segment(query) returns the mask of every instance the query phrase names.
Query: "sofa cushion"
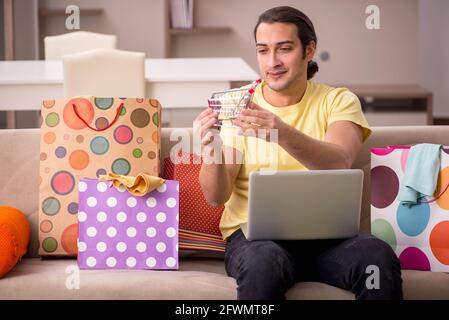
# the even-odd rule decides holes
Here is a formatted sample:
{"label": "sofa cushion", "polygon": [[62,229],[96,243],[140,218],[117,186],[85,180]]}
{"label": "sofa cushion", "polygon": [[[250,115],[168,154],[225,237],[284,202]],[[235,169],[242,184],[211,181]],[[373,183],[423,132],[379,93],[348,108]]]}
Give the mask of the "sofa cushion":
{"label": "sofa cushion", "polygon": [[[0,203],[18,208],[26,215],[31,225],[31,239],[27,257],[37,257],[38,241],[37,235],[38,225],[37,213],[38,209],[39,167],[39,149],[40,129],[20,129],[8,130],[0,130],[1,163],[0,170]],[[361,168],[364,172],[364,182],[362,204],[361,231],[370,233],[370,149],[374,147],[384,147],[390,145],[403,145],[427,142],[447,145],[447,138],[449,134],[449,126],[404,126],[400,127],[372,127],[373,133],[363,146],[352,168]],[[169,156],[171,148],[180,142],[180,138],[192,138],[192,128],[161,128],[161,160]]]}
{"label": "sofa cushion", "polygon": [[[61,259],[55,260],[32,258],[34,259],[26,259],[6,277],[0,281],[0,299],[156,299],[231,300],[236,299],[236,283],[233,278],[226,276],[223,261],[216,259],[181,259],[179,271],[131,270],[79,270],[79,289],[76,289],[76,281],[74,281],[77,271],[76,260],[68,259]],[[291,299],[353,299],[353,295],[349,292],[320,283],[307,282],[297,284],[288,292],[287,297]]]}
{"label": "sofa cushion", "polygon": [[40,138],[39,129],[26,129],[8,130],[0,130],[0,160],[1,164],[0,169],[0,204],[14,207],[24,213],[30,223],[31,237],[26,257],[38,257],[38,238],[38,191],[40,182],[39,177],[39,142]]}
{"label": "sofa cushion", "polygon": [[76,276],[78,271],[76,259],[47,259],[31,258],[25,259],[4,278],[0,282],[0,299],[153,299],[235,299],[236,295],[235,286],[235,280],[224,275],[224,264],[222,260],[213,259],[189,260],[180,262],[179,271],[151,270],[79,270],[79,289],[76,289]]}
{"label": "sofa cushion", "polygon": [[[111,270],[106,273],[99,271],[81,271],[81,290],[66,290],[65,283],[70,274],[65,273],[68,266],[76,266],[75,260],[55,260],[25,259],[4,278],[0,282],[0,299],[29,298],[57,299],[106,297],[125,298],[190,299],[220,299],[235,298],[235,280],[225,276],[223,261],[210,259],[181,261],[180,271],[141,271]],[[18,208],[26,215],[31,225],[31,239],[27,256],[37,256],[38,241],[37,237],[38,223],[37,219],[39,174],[39,129],[18,129],[14,130],[0,130],[0,163],[0,203]],[[365,142],[353,167],[363,169],[365,173],[361,225],[362,230],[370,231],[370,148],[375,147],[382,147],[390,145],[404,145],[424,142],[446,144],[449,133],[449,126],[415,126],[411,127],[373,127],[373,135]],[[405,299],[449,299],[449,275],[444,273],[403,270]],[[315,283],[301,283],[296,285],[286,294],[290,298],[306,298],[314,297],[338,299],[351,298],[351,293],[337,288]],[[184,136],[191,137],[192,128],[162,128],[161,159],[169,156],[170,149],[179,142],[179,137]],[[144,287],[142,283],[149,283]],[[169,277],[163,274],[168,273]]]}
{"label": "sofa cushion", "polygon": [[[234,279],[226,275],[223,261],[218,259],[181,259],[179,271],[133,270],[79,270],[79,289],[76,289],[75,277],[78,269],[75,259],[62,259],[54,260],[33,258],[25,259],[4,278],[0,282],[0,299],[157,299],[230,300],[236,298],[236,283]],[[404,286],[404,298],[409,299],[449,299],[449,274],[443,273],[406,270],[403,272]],[[302,282],[294,285],[286,294],[288,299],[354,299],[354,295],[350,292],[323,283],[311,282]]]}

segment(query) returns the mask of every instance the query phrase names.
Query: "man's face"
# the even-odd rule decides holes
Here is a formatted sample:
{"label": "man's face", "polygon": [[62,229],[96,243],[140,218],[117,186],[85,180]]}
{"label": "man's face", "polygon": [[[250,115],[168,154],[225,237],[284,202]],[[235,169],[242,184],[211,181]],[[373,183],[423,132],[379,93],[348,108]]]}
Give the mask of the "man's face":
{"label": "man's face", "polygon": [[312,50],[307,50],[305,58],[303,60],[303,48],[297,33],[297,28],[294,24],[288,23],[262,23],[257,27],[256,38],[256,43],[257,57],[260,71],[263,78],[271,89],[278,92],[290,89],[298,84],[307,75],[307,67],[308,61],[312,59],[313,55]]}

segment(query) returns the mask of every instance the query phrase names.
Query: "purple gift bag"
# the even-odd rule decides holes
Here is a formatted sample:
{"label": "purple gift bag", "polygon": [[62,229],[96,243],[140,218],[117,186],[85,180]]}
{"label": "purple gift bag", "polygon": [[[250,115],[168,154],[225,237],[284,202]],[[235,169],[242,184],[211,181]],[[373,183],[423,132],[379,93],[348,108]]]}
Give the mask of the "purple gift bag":
{"label": "purple gift bag", "polygon": [[130,194],[124,187],[119,189],[113,187],[111,181],[102,181],[95,179],[81,179],[79,183],[79,208],[78,219],[79,223],[78,250],[78,262],[80,269],[178,269],[178,231],[179,209],[179,188],[178,181],[166,180],[164,184],[146,195],[141,197]]}

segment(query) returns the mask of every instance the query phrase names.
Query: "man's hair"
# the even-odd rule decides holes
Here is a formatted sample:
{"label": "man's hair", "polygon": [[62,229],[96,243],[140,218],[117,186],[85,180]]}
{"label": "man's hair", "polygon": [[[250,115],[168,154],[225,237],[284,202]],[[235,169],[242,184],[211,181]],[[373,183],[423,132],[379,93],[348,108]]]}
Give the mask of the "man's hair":
{"label": "man's hair", "polygon": [[[270,9],[261,14],[254,29],[254,37],[256,40],[256,34],[258,26],[262,23],[273,23],[277,22],[284,23],[293,23],[297,28],[298,36],[301,42],[303,49],[303,59],[305,58],[307,45],[313,40],[317,44],[317,39],[314,27],[310,19],[301,11],[295,8],[287,6],[278,6]],[[309,61],[307,71],[307,79],[311,79],[319,69],[318,64],[314,61]]]}

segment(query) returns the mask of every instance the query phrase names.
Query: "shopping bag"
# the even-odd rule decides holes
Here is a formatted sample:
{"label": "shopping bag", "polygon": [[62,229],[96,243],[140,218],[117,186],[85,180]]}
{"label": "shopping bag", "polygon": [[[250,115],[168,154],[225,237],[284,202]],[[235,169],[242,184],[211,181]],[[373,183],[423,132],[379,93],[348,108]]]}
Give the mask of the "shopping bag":
{"label": "shopping bag", "polygon": [[186,252],[210,251],[222,253],[225,251],[225,242],[222,237],[219,227],[220,220],[225,206],[213,207],[207,202],[203,194],[199,181],[199,174],[201,166],[201,157],[192,154],[179,152],[173,162],[170,157],[164,158],[164,178],[178,180],[180,185],[180,197],[179,246],[181,253]]}
{"label": "shopping bag", "polygon": [[386,148],[371,148],[371,230],[374,235],[390,244],[398,256],[403,269],[410,269],[432,271],[449,271],[449,150],[446,146],[441,152],[441,169],[439,173],[437,187],[434,196],[421,199],[417,204],[412,206],[401,204],[398,199],[406,168],[407,160],[410,150],[410,146],[394,146]]}
{"label": "shopping bag", "polygon": [[76,187],[80,178],[95,178],[110,171],[123,175],[135,175],[141,172],[158,175],[160,166],[160,119],[161,107],[158,101],[153,99],[112,98],[85,97],[63,100],[49,100],[43,102],[42,109],[39,203],[39,254],[45,256],[77,256],[77,235],[78,191]]}
{"label": "shopping bag", "polygon": [[78,261],[80,269],[178,269],[178,251],[179,185],[177,181],[168,180],[156,189],[143,196],[133,196],[122,186],[118,189],[113,186],[111,181],[102,181],[95,179],[81,179],[79,183],[79,212],[78,216],[79,226]]}

